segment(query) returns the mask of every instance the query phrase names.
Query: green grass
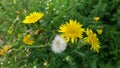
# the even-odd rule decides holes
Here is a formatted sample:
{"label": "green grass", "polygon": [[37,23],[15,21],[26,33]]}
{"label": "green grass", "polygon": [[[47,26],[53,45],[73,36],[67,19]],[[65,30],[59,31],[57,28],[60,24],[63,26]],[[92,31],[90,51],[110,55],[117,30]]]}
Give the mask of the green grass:
{"label": "green grass", "polygon": [[[120,22],[120,5],[120,1],[118,0],[109,1],[109,0],[80,0],[16,0],[16,3],[13,2],[13,0],[0,0],[0,49],[2,49],[5,45],[9,45],[12,47],[6,54],[2,56],[1,54],[0,59],[0,68],[52,68],[120,68],[120,64],[119,66],[120,60],[120,31],[120,26],[119,28]],[[92,29],[95,33],[97,33],[96,29],[102,29],[103,31],[104,32],[100,35],[96,35],[99,39],[101,48],[99,52],[98,53],[91,50],[90,51],[90,47],[88,44],[84,44],[83,42],[78,40],[74,45],[70,42],[68,42],[68,46],[66,50],[62,53],[60,54],[56,54],[52,52],[50,44],[54,38],[55,35],[60,34],[58,31],[60,25],[65,23],[69,21],[69,19],[77,20],[78,21],[83,24],[83,27]],[[42,19],[35,24],[33,25],[27,25],[22,22],[25,18],[26,16],[35,11],[39,12],[39,11],[44,13],[44,15]],[[27,45],[22,42],[23,38],[27,33],[28,30],[30,30],[30,34],[32,35],[32,39],[36,42],[32,45]],[[34,33],[37,29],[40,29],[41,31],[39,35],[35,36]],[[13,29],[13,32],[9,36],[8,31],[12,25]],[[93,20],[96,16],[100,17],[100,21],[95,21]],[[21,34],[20,38],[18,38],[18,34]],[[45,66],[44,63],[48,63]],[[1,42],[4,41],[4,43]]]}

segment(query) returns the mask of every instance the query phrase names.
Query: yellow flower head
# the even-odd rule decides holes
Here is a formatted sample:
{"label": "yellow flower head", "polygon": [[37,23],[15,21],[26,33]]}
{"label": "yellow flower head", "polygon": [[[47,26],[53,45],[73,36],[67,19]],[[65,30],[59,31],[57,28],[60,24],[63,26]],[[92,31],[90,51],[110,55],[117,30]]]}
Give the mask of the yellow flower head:
{"label": "yellow flower head", "polygon": [[100,17],[95,17],[94,19],[95,21],[99,21],[100,19]]}
{"label": "yellow flower head", "polygon": [[16,0],[13,0],[13,3],[16,4]]}
{"label": "yellow flower head", "polygon": [[4,46],[0,51],[0,55],[4,55],[7,51],[8,53],[8,50],[12,47],[8,46]]}
{"label": "yellow flower head", "polygon": [[82,35],[84,31],[84,28],[82,28],[82,24],[81,24],[75,20],[70,20],[69,23],[67,21],[66,24],[61,25],[59,28],[58,32],[61,32],[62,33],[61,37],[62,35],[63,39],[64,37],[67,42],[68,42],[70,39],[73,44],[75,40],[75,39],[79,38],[77,37],[82,38],[84,36]]}
{"label": "yellow flower head", "polygon": [[102,34],[103,30],[99,29],[98,31],[97,29],[97,32],[99,35]]}
{"label": "yellow flower head", "polygon": [[11,30],[8,30],[8,33],[10,36],[13,32],[12,28]]}
{"label": "yellow flower head", "polygon": [[90,49],[94,51],[99,52],[99,49],[102,47],[98,44],[100,44],[98,38],[97,38],[95,33],[92,33],[94,32],[90,29],[87,29],[86,33],[88,37],[85,37],[84,41],[85,39],[85,43],[86,42],[92,45]]}
{"label": "yellow flower head", "polygon": [[32,35],[28,34],[23,38],[23,42],[26,44],[31,45],[35,42],[30,39],[31,36]]}
{"label": "yellow flower head", "polygon": [[11,35],[13,32],[13,26],[11,26],[7,32],[7,34]]}
{"label": "yellow flower head", "polygon": [[21,36],[20,32],[19,34],[18,32],[18,38],[22,37]]}
{"label": "yellow flower head", "polygon": [[24,22],[22,23],[26,24],[35,23],[40,19],[42,18],[44,14],[41,12],[34,12],[32,13],[24,18],[26,19],[22,21]]}

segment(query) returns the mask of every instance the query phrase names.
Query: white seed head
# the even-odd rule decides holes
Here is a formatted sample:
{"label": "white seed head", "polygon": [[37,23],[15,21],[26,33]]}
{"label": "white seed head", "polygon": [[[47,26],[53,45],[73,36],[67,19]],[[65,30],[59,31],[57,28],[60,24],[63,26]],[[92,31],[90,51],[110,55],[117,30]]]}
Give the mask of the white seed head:
{"label": "white seed head", "polygon": [[55,53],[61,53],[62,52],[66,49],[67,45],[66,41],[58,35],[56,35],[51,45],[52,47],[52,51]]}

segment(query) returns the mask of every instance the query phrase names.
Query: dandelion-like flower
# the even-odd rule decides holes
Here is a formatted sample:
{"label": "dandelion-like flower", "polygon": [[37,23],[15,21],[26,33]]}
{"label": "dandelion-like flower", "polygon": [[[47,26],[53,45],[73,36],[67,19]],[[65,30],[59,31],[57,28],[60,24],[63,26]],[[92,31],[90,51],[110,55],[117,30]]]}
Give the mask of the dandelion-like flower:
{"label": "dandelion-like flower", "polygon": [[10,36],[13,32],[13,26],[11,26],[7,32]]}
{"label": "dandelion-like flower", "polygon": [[44,14],[41,12],[34,12],[32,13],[24,18],[26,19],[22,21],[24,22],[22,23],[26,24],[35,23],[40,19],[42,18]]}
{"label": "dandelion-like flower", "polygon": [[66,41],[64,39],[58,35],[56,36],[55,37],[51,45],[52,49],[53,52],[56,53],[61,53],[62,52],[66,49],[67,45]]}
{"label": "dandelion-like flower", "polygon": [[8,52],[8,51],[11,47],[7,45],[3,47],[0,51],[0,55],[3,55]]}
{"label": "dandelion-like flower", "polygon": [[97,32],[99,35],[102,34],[103,30],[102,29],[98,29],[100,30],[97,30]]}
{"label": "dandelion-like flower", "polygon": [[85,42],[86,42],[92,45],[90,49],[94,51],[99,52],[99,49],[102,47],[98,44],[100,44],[98,38],[97,38],[95,33],[92,33],[94,32],[90,29],[87,29],[86,33],[88,37],[85,37]]}
{"label": "dandelion-like flower", "polygon": [[95,17],[94,19],[95,21],[99,21],[100,19],[100,17]]}
{"label": "dandelion-like flower", "polygon": [[73,44],[74,42],[77,38],[82,38],[84,36],[82,35],[84,31],[84,28],[82,28],[82,24],[81,24],[75,20],[74,22],[74,20],[70,20],[69,23],[67,21],[66,24],[61,25],[59,28],[58,32],[61,32],[62,33],[61,37],[62,35],[63,39],[64,37],[67,42],[68,42],[70,39]]}
{"label": "dandelion-like flower", "polygon": [[30,39],[31,36],[32,35],[28,34],[23,38],[23,42],[26,44],[31,45],[35,42]]}

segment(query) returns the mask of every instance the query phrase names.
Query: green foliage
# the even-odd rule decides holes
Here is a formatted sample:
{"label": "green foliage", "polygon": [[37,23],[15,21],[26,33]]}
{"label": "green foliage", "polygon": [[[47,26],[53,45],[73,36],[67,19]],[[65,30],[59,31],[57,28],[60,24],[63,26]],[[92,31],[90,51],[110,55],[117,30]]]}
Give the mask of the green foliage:
{"label": "green foliage", "polygon": [[[16,3],[12,2],[15,0],[0,0],[0,48],[3,48],[5,45],[9,45],[13,47],[3,56],[0,56],[0,68],[120,68],[120,26],[119,28],[120,22],[120,0],[111,0],[113,1],[107,0],[16,0]],[[64,52],[60,54],[56,54],[51,51],[51,47],[50,46],[53,39],[56,34],[60,34],[57,31],[60,25],[68,21],[70,20],[68,19],[73,19],[78,21],[83,24],[83,27],[89,28],[93,29],[96,34],[98,29],[102,29],[103,33],[102,34],[97,36],[99,39],[101,47],[100,52],[98,53],[91,51],[89,46],[81,41],[77,39],[77,43],[73,44],[69,43],[67,48]],[[39,11],[44,13],[44,17],[34,25],[27,25],[22,23],[22,22],[27,15],[35,11]],[[27,33],[28,29],[35,42],[34,44],[30,46],[23,43],[23,38]],[[7,34],[11,26],[13,27],[13,31],[11,35]],[[36,36],[34,33],[37,29],[40,29],[40,34]],[[96,17],[100,17],[100,21],[95,21],[94,18]],[[22,35],[18,39],[18,34]],[[4,43],[1,42],[4,41]]]}

